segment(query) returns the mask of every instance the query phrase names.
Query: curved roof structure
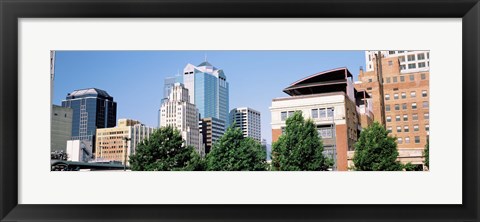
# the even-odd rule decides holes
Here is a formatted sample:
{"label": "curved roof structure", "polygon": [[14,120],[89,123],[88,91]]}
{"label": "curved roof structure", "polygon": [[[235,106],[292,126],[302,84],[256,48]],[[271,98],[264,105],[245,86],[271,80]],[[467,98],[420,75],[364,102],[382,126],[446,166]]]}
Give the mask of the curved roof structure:
{"label": "curved roof structure", "polygon": [[353,79],[353,76],[347,68],[343,67],[317,73],[307,77],[299,80],[293,83],[282,91],[292,96],[313,94],[317,94],[342,91],[346,93],[347,82],[349,78]]}
{"label": "curved roof structure", "polygon": [[67,99],[81,98],[94,96],[95,97],[107,98],[113,100],[113,96],[112,98],[106,91],[100,89],[94,88],[88,88],[86,89],[81,89],[75,90],[67,95]]}

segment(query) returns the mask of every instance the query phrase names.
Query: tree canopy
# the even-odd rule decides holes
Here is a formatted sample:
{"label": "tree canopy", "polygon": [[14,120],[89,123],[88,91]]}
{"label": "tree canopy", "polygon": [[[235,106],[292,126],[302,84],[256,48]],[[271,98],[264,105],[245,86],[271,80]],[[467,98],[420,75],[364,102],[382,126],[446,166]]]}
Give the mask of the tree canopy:
{"label": "tree canopy", "polygon": [[355,144],[355,152],[353,160],[355,166],[355,170],[366,171],[398,171],[404,168],[402,164],[397,159],[399,154],[397,148],[396,138],[388,136],[387,130],[377,122],[376,122],[362,131],[358,140]]}
{"label": "tree canopy", "polygon": [[267,169],[266,158],[266,153],[259,142],[249,137],[244,138],[241,130],[233,125],[228,128],[223,136],[214,143],[211,150],[206,157],[206,169],[212,171],[262,171]]}
{"label": "tree canopy", "polygon": [[289,171],[324,171],[333,165],[332,160],[323,156],[323,143],[312,120],[305,120],[301,113],[302,112],[296,112],[286,120],[286,125],[285,132],[279,137],[278,141],[274,142],[272,146],[272,170]]}
{"label": "tree canopy", "polygon": [[203,170],[204,166],[201,158],[193,146],[186,146],[178,130],[177,130],[170,126],[162,127],[154,131],[149,138],[138,144],[135,154],[131,155],[129,160],[131,169],[135,171],[169,171],[192,170]]}

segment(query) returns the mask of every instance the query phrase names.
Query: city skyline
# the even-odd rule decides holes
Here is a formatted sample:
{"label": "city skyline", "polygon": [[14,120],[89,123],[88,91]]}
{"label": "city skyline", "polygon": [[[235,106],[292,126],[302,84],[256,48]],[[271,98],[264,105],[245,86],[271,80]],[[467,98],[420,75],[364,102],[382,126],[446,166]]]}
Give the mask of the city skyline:
{"label": "city skyline", "polygon": [[250,107],[261,112],[262,138],[266,139],[268,144],[272,142],[270,128],[271,116],[269,110],[272,98],[288,96],[282,90],[296,80],[311,75],[320,71],[341,67],[346,67],[353,72],[356,81],[359,68],[365,66],[365,51],[57,51],[56,56],[53,104],[59,104],[72,90],[94,87],[108,91],[115,99],[118,105],[117,117],[137,119],[148,126],[157,127],[158,119],[158,113],[163,95],[165,78],[181,73],[187,63],[198,64],[204,61],[205,57],[213,65],[219,67],[225,71],[230,87],[230,109],[241,107]]}

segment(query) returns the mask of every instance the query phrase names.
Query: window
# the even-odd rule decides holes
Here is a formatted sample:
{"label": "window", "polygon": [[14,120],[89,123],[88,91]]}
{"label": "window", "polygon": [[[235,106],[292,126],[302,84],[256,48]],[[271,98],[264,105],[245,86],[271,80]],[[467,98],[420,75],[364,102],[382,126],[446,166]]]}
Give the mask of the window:
{"label": "window", "polygon": [[294,111],[288,111],[288,117],[292,116],[294,113]]}
{"label": "window", "polygon": [[414,131],[419,131],[419,126],[418,125],[414,125]]}
{"label": "window", "polygon": [[424,60],[425,58],[425,54],[423,53],[417,55],[418,60]]}
{"label": "window", "polygon": [[406,99],[406,92],[402,92],[401,95],[401,97],[402,99]]}
{"label": "window", "polygon": [[368,87],[367,90],[368,91],[372,90],[372,87]]}
{"label": "window", "polygon": [[401,56],[400,58],[399,56],[399,61],[401,62],[405,62],[405,56]]}
{"label": "window", "polygon": [[287,112],[281,112],[281,121],[285,121],[287,118]]}
{"label": "window", "polygon": [[319,117],[322,118],[326,117],[326,111],[323,107],[322,109],[319,109]]}
{"label": "window", "polygon": [[429,60],[429,52],[427,52],[427,57]]}
{"label": "window", "polygon": [[397,132],[402,132],[401,126],[397,126],[396,128]]}
{"label": "window", "polygon": [[405,143],[408,144],[410,143],[410,138],[409,137],[405,137]]}
{"label": "window", "polygon": [[390,100],[390,95],[388,94],[385,95],[385,100]]}
{"label": "window", "polygon": [[407,110],[407,104],[405,103],[402,104],[402,109],[405,110]]}
{"label": "window", "polygon": [[408,61],[415,61],[415,55],[408,55],[408,58],[407,56]]}
{"label": "window", "polygon": [[372,79],[368,79],[369,84],[371,81],[372,83]]}
{"label": "window", "polygon": [[369,55],[369,61],[371,61],[371,55]]}
{"label": "window", "polygon": [[398,144],[402,144],[403,141],[401,137],[397,138],[397,140]]}
{"label": "window", "polygon": [[404,132],[409,132],[409,126],[404,126]]}
{"label": "window", "polygon": [[396,115],[396,120],[397,122],[401,120],[400,115]]}
{"label": "window", "polygon": [[408,115],[404,114],[406,115],[403,115],[403,121],[408,121]]}
{"label": "window", "polygon": [[392,127],[387,127],[387,129],[388,133],[392,133]]}
{"label": "window", "polygon": [[416,144],[420,143],[420,137],[419,136],[415,136],[415,142]]}
{"label": "window", "polygon": [[398,53],[404,53],[404,51],[398,51]]}
{"label": "window", "polygon": [[425,125],[425,131],[429,131],[429,125],[427,125],[429,124]]}
{"label": "window", "polygon": [[385,109],[387,110],[385,111],[390,111],[391,109],[390,110],[390,105],[386,105]]}
{"label": "window", "polygon": [[414,63],[410,63],[409,65],[408,63],[408,68],[411,69],[415,69],[416,68],[416,64]]}
{"label": "window", "polygon": [[412,114],[412,119],[414,120],[418,120],[418,114]]}
{"label": "window", "polygon": [[332,132],[332,128],[328,127],[326,128],[317,128],[317,131],[320,137],[323,138],[332,138],[333,136]]}
{"label": "window", "polygon": [[429,113],[424,113],[424,119],[427,119],[425,120],[429,119]]}
{"label": "window", "polygon": [[391,66],[393,65],[393,61],[388,61],[388,65]]}
{"label": "window", "polygon": [[394,97],[395,100],[399,98],[399,96],[397,92],[396,94],[395,92]]}
{"label": "window", "polygon": [[425,63],[426,62],[422,62],[418,63],[418,65],[419,68],[424,68],[426,66]]}
{"label": "window", "polygon": [[405,70],[406,68],[406,66],[404,65],[400,65],[400,70]]}
{"label": "window", "polygon": [[405,82],[405,76],[400,76],[400,80],[401,82]]}
{"label": "window", "polygon": [[390,77],[387,77],[386,79],[386,83],[390,83]]}
{"label": "window", "polygon": [[428,101],[423,101],[423,105],[422,103],[423,108],[428,108],[429,106]]}
{"label": "window", "polygon": [[312,118],[318,118],[318,109],[313,109],[311,110],[312,114],[311,112]]}
{"label": "window", "polygon": [[334,115],[334,109],[332,108],[327,108],[327,117],[333,117]]}
{"label": "window", "polygon": [[400,110],[400,105],[399,104],[395,104],[395,110],[398,110],[396,111]]}
{"label": "window", "polygon": [[422,97],[427,97],[427,95],[428,95],[426,90],[423,90],[422,93]]}
{"label": "window", "polygon": [[397,77],[394,77],[392,78],[394,83],[398,82],[397,81]]}
{"label": "window", "polygon": [[390,56],[391,54],[395,54],[395,51],[389,51]]}
{"label": "window", "polygon": [[417,104],[416,103],[412,103],[412,109],[417,109]]}
{"label": "window", "polygon": [[416,92],[415,91],[411,91],[410,96],[411,94],[411,98],[415,98],[416,96]]}
{"label": "window", "polygon": [[413,74],[409,76],[410,81],[413,82],[414,80],[414,75]]}
{"label": "window", "polygon": [[391,116],[387,116],[386,119],[387,122],[391,122]]}
{"label": "window", "polygon": [[421,74],[421,79],[424,80],[426,79],[426,74],[424,73]]}

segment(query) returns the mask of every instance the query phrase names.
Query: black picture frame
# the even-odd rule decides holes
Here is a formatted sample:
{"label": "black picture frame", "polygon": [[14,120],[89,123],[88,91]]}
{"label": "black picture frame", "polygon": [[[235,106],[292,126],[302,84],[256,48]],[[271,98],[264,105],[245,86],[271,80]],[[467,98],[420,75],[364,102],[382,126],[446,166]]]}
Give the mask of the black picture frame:
{"label": "black picture frame", "polygon": [[[479,144],[478,139],[479,73],[479,32],[480,6],[477,0],[328,0],[204,0],[120,0],[116,1],[102,0],[0,0],[1,29],[0,122],[0,221],[243,221],[394,221],[479,221]],[[229,17],[274,18],[283,17],[290,18],[301,17],[308,18],[319,17],[342,18],[462,18],[462,53],[463,59],[462,72],[463,115],[462,120],[463,172],[463,204],[459,205],[22,205],[18,204],[18,134],[18,34],[18,18],[132,18],[134,17],[205,17],[224,18]]]}

